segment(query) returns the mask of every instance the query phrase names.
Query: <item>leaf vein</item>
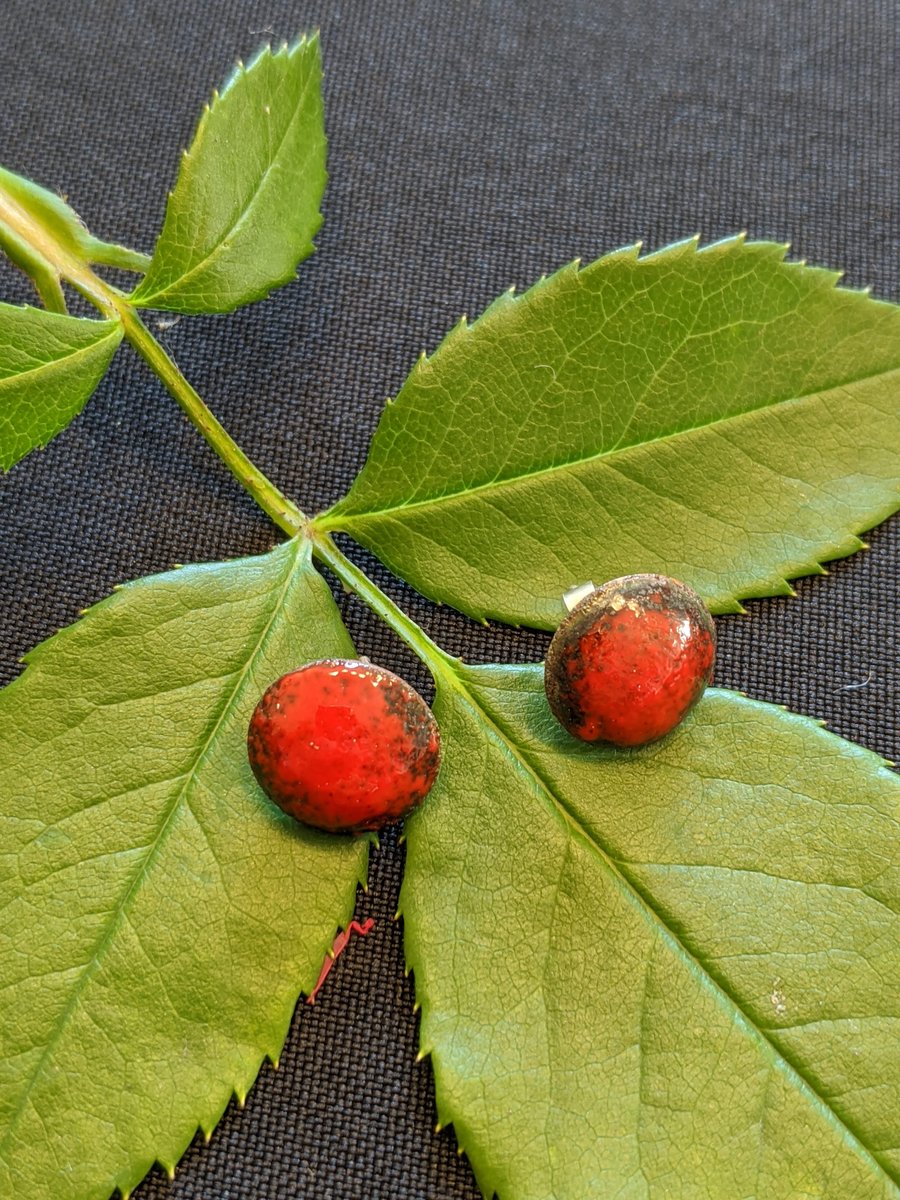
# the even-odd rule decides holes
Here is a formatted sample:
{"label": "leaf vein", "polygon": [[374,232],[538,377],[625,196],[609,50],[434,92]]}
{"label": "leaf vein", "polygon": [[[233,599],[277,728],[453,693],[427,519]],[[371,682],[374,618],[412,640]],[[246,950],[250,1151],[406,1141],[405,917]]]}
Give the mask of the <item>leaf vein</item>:
{"label": "leaf vein", "polygon": [[767,1030],[759,1026],[740,1002],[694,953],[688,948],[655,905],[652,898],[615,858],[594,831],[584,826],[529,754],[527,745],[517,749],[516,740],[505,727],[502,717],[490,710],[489,706],[475,697],[455,667],[448,661],[448,674],[452,673],[451,684],[473,711],[477,719],[483,720],[494,737],[523,774],[533,782],[532,790],[545,798],[548,809],[593,852],[613,877],[622,892],[636,907],[715,996],[720,997],[739,1019],[750,1035],[769,1050],[797,1080],[801,1090],[825,1119],[832,1121],[859,1150],[862,1155],[879,1174],[897,1182],[897,1178],[880,1162],[861,1134],[844,1118],[834,1110],[802,1068],[774,1043]]}
{"label": "leaf vein", "polygon": [[82,994],[99,967],[102,958],[122,920],[128,920],[131,905],[173,827],[174,816],[179,810],[192,778],[199,769],[223,721],[239,697],[243,683],[252,663],[264,648],[289,589],[297,563],[298,550],[305,545],[299,541],[285,571],[285,580],[265,624],[248,656],[243,670],[212,724],[212,728],[198,752],[194,766],[168,807],[154,837],[127,888],[118,902],[89,962],[84,967],[69,999],[55,1022],[55,1027],[32,1071],[28,1083],[10,1116],[6,1132],[0,1144],[0,1156],[5,1155],[17,1126],[23,1115],[34,1090],[63,1034],[68,1022],[79,1006]]}
{"label": "leaf vein", "polygon": [[430,508],[457,501],[466,501],[482,492],[513,488],[545,476],[589,465],[617,455],[702,432],[756,415],[781,405],[793,404],[821,397],[832,391],[845,390],[847,386],[900,374],[900,368],[879,371],[811,392],[769,399],[750,409],[696,425],[670,430],[636,443],[621,444],[579,457],[524,471],[516,475],[458,489],[454,491],[388,505],[378,509],[357,512],[341,507],[346,502],[340,502],[315,520],[321,530],[345,529],[351,532],[353,528],[393,514]]}

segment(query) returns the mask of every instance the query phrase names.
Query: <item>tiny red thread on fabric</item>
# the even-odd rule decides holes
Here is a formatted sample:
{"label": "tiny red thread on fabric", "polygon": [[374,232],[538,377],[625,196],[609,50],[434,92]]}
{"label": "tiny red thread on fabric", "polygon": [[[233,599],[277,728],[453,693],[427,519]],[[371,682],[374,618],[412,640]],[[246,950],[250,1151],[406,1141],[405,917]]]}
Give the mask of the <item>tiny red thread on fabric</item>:
{"label": "tiny red thread on fabric", "polygon": [[318,993],[338,958],[345,948],[354,933],[361,937],[365,936],[373,929],[375,922],[373,918],[368,918],[361,924],[355,920],[351,921],[347,928],[337,934],[334,940],[331,951],[325,958],[317,982],[307,998],[306,1003],[312,1005]]}

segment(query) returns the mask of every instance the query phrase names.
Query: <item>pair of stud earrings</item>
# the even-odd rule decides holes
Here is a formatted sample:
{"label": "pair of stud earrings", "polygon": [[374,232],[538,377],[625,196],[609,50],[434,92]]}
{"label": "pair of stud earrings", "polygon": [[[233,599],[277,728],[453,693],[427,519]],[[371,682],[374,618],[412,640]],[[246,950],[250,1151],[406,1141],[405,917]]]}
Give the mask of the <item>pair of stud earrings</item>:
{"label": "pair of stud earrings", "polygon": [[[332,832],[363,832],[397,821],[421,803],[436,780],[441,758],[440,734],[434,716],[423,698],[399,676],[366,660],[327,659],[309,663],[275,681],[265,692],[251,717],[247,750],[252,770],[264,792],[287,813],[306,824]],[[568,732],[581,740],[634,748],[659,739],[678,725],[701,697],[712,676],[716,641],[713,619],[700,597],[688,586],[662,575],[642,574],[617,578],[595,588],[591,582],[569,590],[563,599],[568,612],[553,637],[545,661],[545,689],[551,712]]]}

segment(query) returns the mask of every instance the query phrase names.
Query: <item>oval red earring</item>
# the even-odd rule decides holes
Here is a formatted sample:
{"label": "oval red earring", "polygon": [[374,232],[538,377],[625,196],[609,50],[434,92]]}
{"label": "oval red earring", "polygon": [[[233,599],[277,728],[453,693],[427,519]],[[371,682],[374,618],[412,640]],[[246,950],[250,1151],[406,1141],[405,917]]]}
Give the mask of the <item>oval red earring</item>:
{"label": "oval red earring", "polygon": [[279,807],[303,823],[331,832],[375,830],[400,819],[422,802],[436,779],[440,762],[440,736],[435,718],[423,698],[398,675],[365,661],[328,659],[310,663],[278,679],[267,689],[252,716],[248,734],[248,755],[253,772],[263,790]]}
{"label": "oval red earring", "polygon": [[614,579],[578,598],[579,588],[568,594],[576,603],[551,640],[545,664],[545,688],[550,708],[563,726],[573,735],[588,742],[605,741],[622,747],[636,747],[657,739],[674,728],[701,697],[712,676],[716,644],[715,623],[701,598],[687,585],[661,575],[641,574]]}

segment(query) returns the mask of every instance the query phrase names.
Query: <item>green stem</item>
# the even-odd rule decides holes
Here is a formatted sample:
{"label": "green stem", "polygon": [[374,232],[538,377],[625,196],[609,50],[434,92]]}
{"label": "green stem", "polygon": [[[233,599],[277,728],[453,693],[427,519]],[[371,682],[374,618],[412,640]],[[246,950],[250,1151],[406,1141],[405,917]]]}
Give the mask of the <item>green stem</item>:
{"label": "green stem", "polygon": [[130,305],[117,297],[115,306],[127,339],[156,374],[193,424],[236,479],[280,528],[291,537],[306,527],[307,518],[253,463],[234,441],[208,408],[174,362],[145,326]]}
{"label": "green stem", "polygon": [[[441,650],[410,618],[337,548],[328,533],[317,527],[255,466],[218,421],[159,342],[152,336],[126,295],[97,276],[83,256],[0,187],[0,230],[8,233],[0,245],[24,247],[27,260],[53,279],[42,294],[50,307],[65,306],[59,280],[65,279],[109,318],[120,320],[126,338],[157,376],[217,456],[275,524],[291,537],[302,534],[311,540],[316,558],[324,564],[409,646],[435,676],[447,680],[453,675],[455,661]],[[144,271],[149,263],[145,256],[90,238],[88,249],[93,252],[93,260]]]}
{"label": "green stem", "polygon": [[[241,485],[280,528],[291,537],[307,527],[307,518],[252,462],[213,415],[170,357],[145,326],[125,296],[96,275],[84,258],[13,195],[0,187],[0,233],[4,233],[0,245],[17,247],[32,266],[36,263],[43,274],[67,280],[108,318],[118,318],[130,343],[158,376],[190,420]],[[89,247],[96,251],[98,260],[144,270],[147,257],[90,238]],[[48,307],[58,305],[63,299],[60,288],[59,295],[47,293]]]}
{"label": "green stem", "polygon": [[328,534],[315,529],[298,508],[289,501],[247,457],[233,441],[161,346],[153,337],[127,302],[120,300],[116,305],[127,338],[158,376],[214,451],[268,515],[287,533],[293,536],[303,531],[311,540],[315,557],[323,563],[413,650],[435,677],[446,675],[453,662],[369,577],[342,554]]}
{"label": "green stem", "polygon": [[328,534],[312,530],[313,555],[331,570],[347,588],[357,595],[371,610],[395,632],[398,636],[424,663],[435,678],[447,676],[448,670],[452,672],[454,660],[434,643],[414,621],[410,618],[361,570],[342,554]]}
{"label": "green stem", "polygon": [[138,273],[146,273],[152,260],[148,255],[114,243],[108,243],[90,236],[87,247],[91,262]]}

